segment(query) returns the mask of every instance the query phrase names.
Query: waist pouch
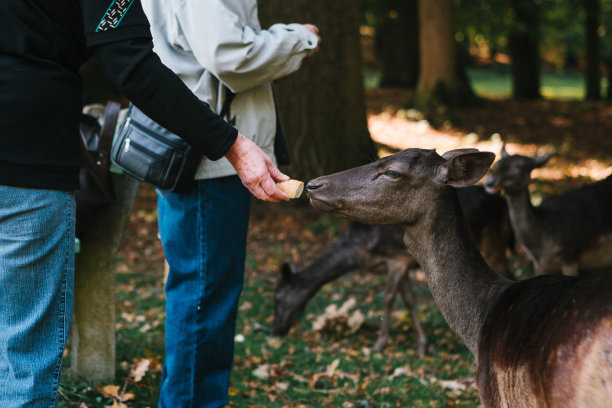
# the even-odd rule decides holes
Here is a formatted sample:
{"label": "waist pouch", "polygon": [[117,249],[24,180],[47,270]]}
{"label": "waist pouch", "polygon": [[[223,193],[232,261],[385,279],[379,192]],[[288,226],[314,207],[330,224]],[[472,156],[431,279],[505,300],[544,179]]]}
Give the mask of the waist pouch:
{"label": "waist pouch", "polygon": [[194,182],[194,176],[203,154],[175,134],[167,130],[155,122],[133,105],[131,105],[127,114],[126,119],[113,143],[110,155],[111,161],[129,175],[158,189],[168,192],[179,192],[187,190]]}

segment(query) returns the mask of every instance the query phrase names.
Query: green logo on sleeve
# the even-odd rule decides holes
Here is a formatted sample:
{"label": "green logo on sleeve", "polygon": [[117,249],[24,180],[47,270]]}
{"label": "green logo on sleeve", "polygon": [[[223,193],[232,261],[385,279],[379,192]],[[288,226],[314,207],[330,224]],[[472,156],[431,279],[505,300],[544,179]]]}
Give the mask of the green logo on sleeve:
{"label": "green logo on sleeve", "polygon": [[109,30],[117,28],[123,18],[127,13],[132,4],[133,4],[134,0],[113,0],[107,10],[96,29],[96,32]]}

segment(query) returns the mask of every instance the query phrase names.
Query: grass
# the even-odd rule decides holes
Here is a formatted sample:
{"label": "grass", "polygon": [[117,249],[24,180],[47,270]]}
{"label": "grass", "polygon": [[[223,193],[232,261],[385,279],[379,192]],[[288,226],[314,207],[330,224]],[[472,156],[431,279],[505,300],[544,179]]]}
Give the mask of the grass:
{"label": "grass", "polygon": [[[512,80],[510,72],[510,67],[507,65],[497,65],[490,67],[467,67],[467,73],[474,91],[478,95],[484,98],[493,99],[507,99],[511,98],[512,88]],[[541,74],[541,94],[545,99],[566,100],[583,100],[585,93],[585,81],[584,76],[576,73],[559,73],[543,70]],[[380,78],[380,73],[375,70],[367,69],[364,72],[364,82],[366,89],[377,89]],[[602,77],[602,86],[605,90],[607,86],[607,79]]]}
{"label": "grass", "polygon": [[[494,67],[480,68],[474,67],[468,68],[468,75],[474,90],[479,96],[491,99],[506,99],[511,97],[512,82],[509,67],[505,65],[499,65]],[[584,76],[573,73],[554,73],[543,69],[541,76],[541,93],[544,98],[549,99],[565,100],[584,99],[585,83]],[[605,79],[602,79],[602,83],[605,87]]]}

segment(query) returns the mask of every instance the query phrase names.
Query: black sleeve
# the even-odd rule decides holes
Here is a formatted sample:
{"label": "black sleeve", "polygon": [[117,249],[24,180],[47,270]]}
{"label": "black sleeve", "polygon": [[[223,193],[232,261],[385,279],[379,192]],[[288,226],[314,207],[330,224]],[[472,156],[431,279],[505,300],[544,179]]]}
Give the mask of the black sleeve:
{"label": "black sleeve", "polygon": [[79,0],[82,14],[84,33],[87,45],[91,47],[105,43],[112,42],[129,38],[151,38],[150,30],[150,26],[139,0]]}
{"label": "black sleeve", "polygon": [[117,41],[96,46],[94,50],[112,82],[144,113],[162,126],[175,133],[200,150],[211,160],[216,160],[222,157],[234,142],[238,134],[237,130],[212,111],[208,105],[197,98],[172,71],[162,64],[159,58],[152,50],[152,42],[146,38]]}

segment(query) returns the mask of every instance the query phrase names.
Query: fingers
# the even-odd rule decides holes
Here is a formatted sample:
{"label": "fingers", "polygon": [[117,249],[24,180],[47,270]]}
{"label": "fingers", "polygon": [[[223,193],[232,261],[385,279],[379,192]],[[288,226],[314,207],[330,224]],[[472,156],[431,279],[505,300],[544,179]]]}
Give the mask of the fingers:
{"label": "fingers", "polygon": [[261,186],[267,197],[266,201],[278,202],[279,201],[288,201],[290,198],[288,194],[279,189],[275,182],[269,176],[262,181]]}
{"label": "fingers", "polygon": [[275,165],[270,161],[268,161],[268,167],[269,173],[273,180],[278,181],[285,181],[290,179],[290,177],[280,171],[276,165]]}
{"label": "fingers", "polygon": [[259,178],[255,181],[251,182],[242,182],[256,198],[264,201],[273,202],[286,201],[290,199],[289,195],[278,188],[276,184],[269,175],[264,175],[264,177]]}
{"label": "fingers", "polygon": [[226,154],[226,157],[234,167],[243,184],[255,197],[261,200],[273,202],[290,199],[290,197],[276,186],[274,179],[281,180],[288,179],[271,161],[267,155],[255,144],[240,134],[234,144]]}
{"label": "fingers", "polygon": [[282,173],[264,153],[263,158],[265,166],[262,168],[260,173],[256,175],[250,188],[247,186],[258,199],[271,202],[285,201],[290,199],[289,195],[279,189],[274,180],[282,181],[290,178]]}

